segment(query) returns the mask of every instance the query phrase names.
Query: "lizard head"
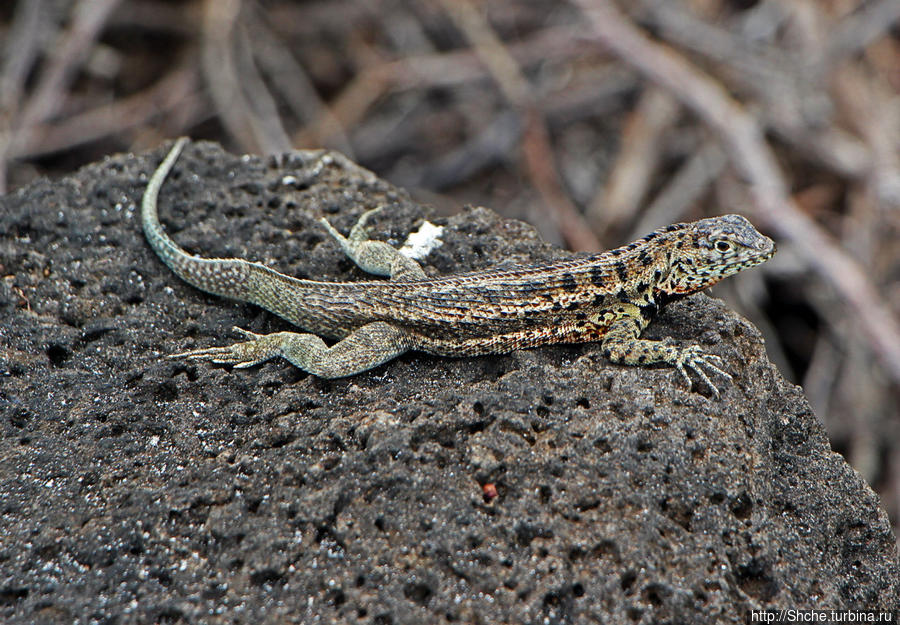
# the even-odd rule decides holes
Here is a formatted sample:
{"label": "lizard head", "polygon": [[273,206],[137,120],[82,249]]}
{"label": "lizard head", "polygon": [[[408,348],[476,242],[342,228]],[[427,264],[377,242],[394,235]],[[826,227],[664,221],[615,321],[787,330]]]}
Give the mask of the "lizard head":
{"label": "lizard head", "polygon": [[757,231],[747,219],[740,215],[730,214],[701,220],[685,225],[684,229],[675,233],[674,243],[675,247],[671,269],[659,290],[671,294],[686,294],[699,291],[743,270],[761,263],[772,257],[776,250],[774,242]]}

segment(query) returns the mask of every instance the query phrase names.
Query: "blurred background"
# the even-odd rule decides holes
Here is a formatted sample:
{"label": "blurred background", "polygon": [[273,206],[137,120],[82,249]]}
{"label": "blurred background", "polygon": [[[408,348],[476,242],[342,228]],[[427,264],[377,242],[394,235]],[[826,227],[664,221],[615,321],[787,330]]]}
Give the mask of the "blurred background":
{"label": "blurred background", "polygon": [[720,285],[713,292],[762,328],[769,354],[787,378],[802,386],[839,451],[879,493],[896,527],[900,518],[900,136],[900,0],[498,0],[6,0],[0,4],[0,190],[6,193],[41,175],[57,177],[114,152],[147,150],[178,134],[217,141],[233,152],[266,154],[319,146],[337,149],[446,215],[470,202],[534,224],[546,240],[579,252],[609,249],[666,224],[730,212],[741,212],[779,243],[775,259]]}

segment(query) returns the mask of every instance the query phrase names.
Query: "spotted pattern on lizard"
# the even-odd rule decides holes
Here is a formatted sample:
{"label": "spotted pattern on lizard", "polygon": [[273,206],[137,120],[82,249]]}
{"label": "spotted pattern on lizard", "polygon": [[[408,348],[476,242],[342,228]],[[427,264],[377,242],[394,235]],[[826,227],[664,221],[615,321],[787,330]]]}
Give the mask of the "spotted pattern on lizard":
{"label": "spotted pattern on lizard", "polygon": [[[247,340],[228,346],[203,348],[180,353],[172,357],[249,367],[280,355],[304,371],[325,378],[347,377],[374,368],[410,350],[455,357],[505,353],[548,344],[600,341],[603,356],[615,363],[630,365],[668,364],[678,369],[690,385],[689,369],[719,395],[707,372],[730,378],[718,356],[706,353],[695,345],[683,347],[670,338],[659,341],[640,339],[640,335],[666,302],[704,289],[729,276],[767,260],[776,252],[773,241],[759,233],[744,217],[734,214],[666,226],[622,247],[596,255],[508,269],[489,269],[434,278],[427,276],[418,263],[383,242],[369,240],[364,229],[374,210],[363,214],[346,237],[322,219],[323,225],[350,259],[366,272],[389,277],[388,281],[332,282],[298,279],[280,273],[264,265],[240,259],[205,259],[185,252],[162,230],[156,210],[159,191],[187,140],[179,139],[153,174],[143,195],[141,217],[146,239],[162,261],[186,282],[209,293],[256,304],[306,331],[262,335],[235,328]],[[354,167],[350,162],[325,153],[322,158],[339,166]],[[337,341],[329,346],[322,337]]]}

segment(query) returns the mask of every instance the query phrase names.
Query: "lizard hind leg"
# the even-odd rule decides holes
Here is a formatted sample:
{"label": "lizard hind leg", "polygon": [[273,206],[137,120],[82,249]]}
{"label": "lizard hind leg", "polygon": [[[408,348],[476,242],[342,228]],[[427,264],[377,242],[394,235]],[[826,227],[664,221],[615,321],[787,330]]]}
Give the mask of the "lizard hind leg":
{"label": "lizard hind leg", "polygon": [[330,347],[318,336],[306,333],[280,332],[264,335],[238,328],[234,328],[248,340],[228,346],[206,348],[174,354],[169,358],[186,358],[192,360],[201,360],[243,368],[261,363],[277,356],[283,357],[299,368],[316,376],[328,379],[350,376],[371,369],[400,355],[412,348],[412,340],[406,332],[385,322],[372,322],[361,327]]}
{"label": "lizard hind leg", "polygon": [[396,249],[384,242],[369,240],[365,231],[365,227],[370,217],[382,210],[381,206],[363,213],[346,237],[339,232],[323,217],[321,221],[331,235],[338,243],[346,255],[359,267],[363,270],[374,275],[387,276],[394,280],[424,280],[428,278],[417,261],[403,255]]}

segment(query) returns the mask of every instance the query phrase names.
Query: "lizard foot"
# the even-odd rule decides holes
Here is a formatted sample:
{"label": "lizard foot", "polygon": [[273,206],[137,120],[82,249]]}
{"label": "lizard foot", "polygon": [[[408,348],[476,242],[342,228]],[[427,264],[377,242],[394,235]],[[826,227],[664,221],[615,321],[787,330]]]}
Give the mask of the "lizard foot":
{"label": "lizard foot", "polygon": [[279,350],[271,340],[266,340],[272,335],[261,335],[234,326],[234,330],[249,340],[222,347],[213,347],[188,351],[170,355],[169,359],[182,358],[190,360],[207,361],[219,364],[231,365],[237,368],[247,368],[263,362],[279,354]]}
{"label": "lizard foot", "polygon": [[705,367],[709,370],[718,374],[730,381],[733,380],[732,376],[720,367],[724,364],[721,357],[704,352],[699,346],[693,345],[682,350],[674,364],[676,368],[680,371],[690,387],[691,381],[686,369],[689,368],[695,372],[713,392],[717,400],[719,397],[719,391],[701,367]]}

